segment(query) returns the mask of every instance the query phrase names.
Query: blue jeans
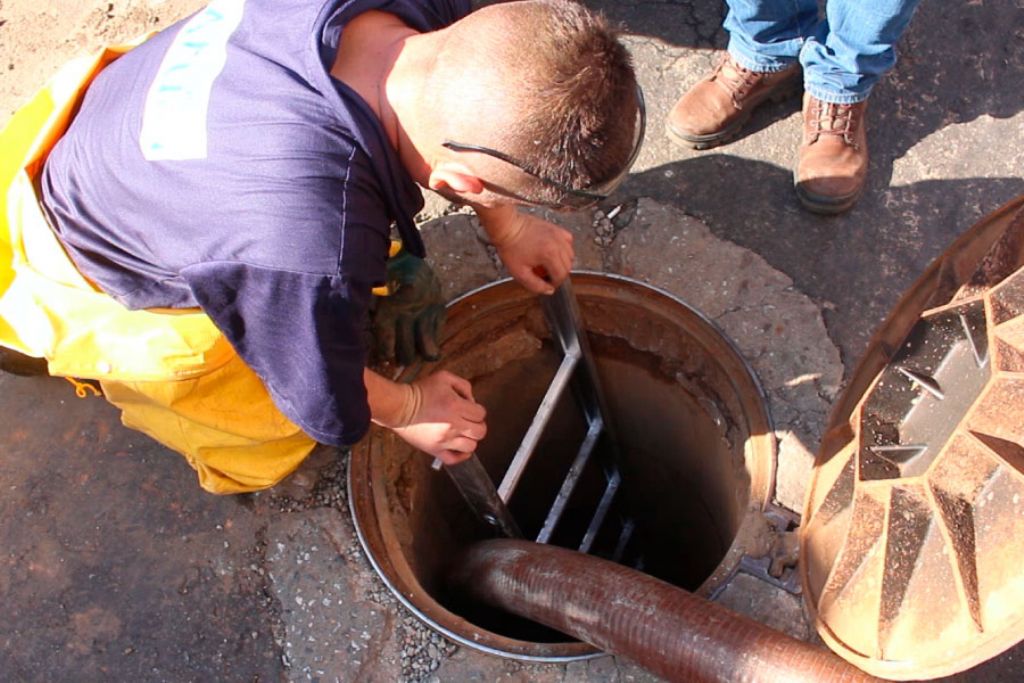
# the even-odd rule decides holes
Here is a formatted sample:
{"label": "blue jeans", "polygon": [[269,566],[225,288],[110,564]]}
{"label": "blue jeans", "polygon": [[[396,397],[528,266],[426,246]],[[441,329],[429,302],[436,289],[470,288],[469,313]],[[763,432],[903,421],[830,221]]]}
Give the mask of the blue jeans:
{"label": "blue jeans", "polygon": [[847,104],[865,100],[878,79],[894,65],[896,60],[895,45],[908,25],[919,0],[827,0],[824,19],[819,17],[817,0],[727,0],[730,9],[723,25],[730,35],[728,51],[739,64],[754,71],[765,72],[779,71],[799,61],[803,70],[805,90],[817,99],[827,102]]}

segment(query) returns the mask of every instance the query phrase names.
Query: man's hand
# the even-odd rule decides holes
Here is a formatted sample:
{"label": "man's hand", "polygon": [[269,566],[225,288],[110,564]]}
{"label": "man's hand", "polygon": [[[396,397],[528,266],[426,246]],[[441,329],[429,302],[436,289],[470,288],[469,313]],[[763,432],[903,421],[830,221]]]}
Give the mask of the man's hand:
{"label": "man's hand", "polygon": [[477,444],[486,434],[486,409],[473,399],[470,382],[446,371],[438,371],[409,385],[395,384],[367,370],[364,374],[372,414],[375,422],[391,429],[409,444],[449,465],[456,464],[467,458],[476,450]]}
{"label": "man's hand", "polygon": [[514,206],[506,205],[492,209],[476,209],[483,226],[497,250],[499,256],[511,275],[529,291],[540,294],[552,294],[557,286],[568,276],[574,258],[573,237],[567,230],[545,220],[517,211]]}
{"label": "man's hand", "polygon": [[477,444],[486,434],[486,408],[474,400],[469,382],[447,371],[440,371],[412,384],[422,392],[422,400],[418,410],[407,426],[394,429],[395,433],[411,445],[439,459],[447,465],[454,465],[469,457],[477,449]]}

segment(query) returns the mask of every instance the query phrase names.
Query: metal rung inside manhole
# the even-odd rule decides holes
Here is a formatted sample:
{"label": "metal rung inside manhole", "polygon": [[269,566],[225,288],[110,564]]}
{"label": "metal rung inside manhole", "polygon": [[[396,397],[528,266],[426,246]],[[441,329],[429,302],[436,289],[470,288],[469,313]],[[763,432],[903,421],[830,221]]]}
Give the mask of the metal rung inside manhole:
{"label": "metal rung inside manhole", "polygon": [[[472,511],[483,521],[505,536],[514,538],[523,537],[520,528],[507,506],[532,459],[556,408],[570,388],[586,426],[585,435],[561,482],[556,495],[535,538],[538,543],[549,543],[566,513],[569,503],[577,494],[580,482],[590,468],[599,468],[604,480],[589,520],[576,547],[581,552],[590,554],[599,535],[614,521],[618,531],[612,552],[606,556],[618,563],[626,553],[636,527],[632,519],[621,515],[608,517],[621,485],[617,443],[611,431],[601,385],[583,326],[571,281],[567,279],[552,296],[540,299],[552,334],[561,354],[561,361],[530,425],[497,488],[475,454],[462,462],[445,469]],[[434,460],[434,470],[443,466],[440,460]],[[642,566],[643,558],[638,557],[635,566]],[[597,448],[603,437],[604,450]]]}

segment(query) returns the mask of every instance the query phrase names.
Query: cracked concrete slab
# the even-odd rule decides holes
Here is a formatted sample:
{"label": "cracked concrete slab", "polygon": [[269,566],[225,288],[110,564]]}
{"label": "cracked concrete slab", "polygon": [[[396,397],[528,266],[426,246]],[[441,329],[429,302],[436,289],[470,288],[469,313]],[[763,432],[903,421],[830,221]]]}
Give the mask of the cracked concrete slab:
{"label": "cracked concrete slab", "polygon": [[283,660],[296,679],[325,679],[329,672],[345,671],[356,680],[369,680],[371,672],[383,679],[397,680],[401,673],[401,652],[396,640],[388,637],[395,629],[398,616],[391,606],[372,599],[373,581],[367,575],[365,563],[351,558],[352,531],[333,510],[323,508],[284,516],[271,522],[267,529],[266,569],[269,573],[273,595],[281,605]]}
{"label": "cracked concrete slab", "polygon": [[675,209],[641,197],[630,225],[620,231],[608,251],[608,270],[632,277],[666,290],[703,313],[731,338],[754,370],[769,398],[769,405],[780,441],[776,499],[784,506],[799,513],[802,507],[804,490],[813,461],[813,454],[831,402],[837,392],[843,371],[838,351],[830,340],[818,306],[794,287],[792,280],[755,253],[715,236],[702,222]]}
{"label": "cracked concrete slab", "polygon": [[812,630],[804,617],[804,610],[799,597],[776,589],[763,581],[746,574],[739,574],[718,599],[719,603],[739,613],[748,614],[754,613],[762,615],[760,621],[770,627],[801,640],[813,640]]}

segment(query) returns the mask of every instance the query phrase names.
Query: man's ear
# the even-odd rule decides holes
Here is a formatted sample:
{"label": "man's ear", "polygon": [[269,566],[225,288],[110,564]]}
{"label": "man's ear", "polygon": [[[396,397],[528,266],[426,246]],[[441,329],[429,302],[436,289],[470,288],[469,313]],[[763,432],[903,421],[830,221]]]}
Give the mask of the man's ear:
{"label": "man's ear", "polygon": [[431,170],[428,180],[428,186],[431,190],[440,191],[447,188],[460,194],[478,195],[482,193],[485,187],[483,181],[467,167],[459,162],[443,161]]}

